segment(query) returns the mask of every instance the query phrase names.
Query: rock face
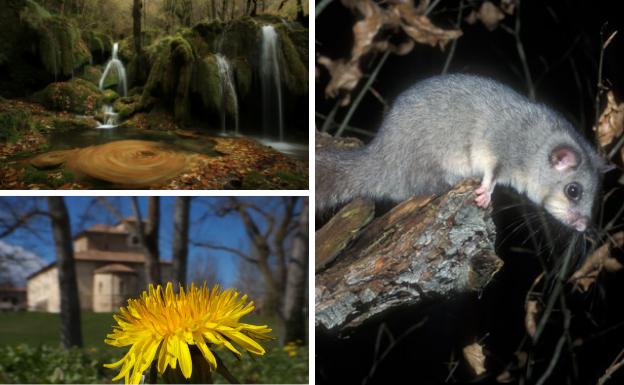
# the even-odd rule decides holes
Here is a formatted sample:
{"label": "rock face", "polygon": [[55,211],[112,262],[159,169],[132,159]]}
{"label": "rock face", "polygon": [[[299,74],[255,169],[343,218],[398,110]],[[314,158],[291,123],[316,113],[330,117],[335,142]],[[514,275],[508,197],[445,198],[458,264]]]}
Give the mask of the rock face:
{"label": "rock face", "polygon": [[0,15],[0,63],[0,94],[9,97],[26,95],[44,86],[52,81],[67,79],[92,59],[90,51],[82,36],[80,31],[75,24],[65,17],[52,15],[33,0],[1,0],[0,5],[2,11]]}
{"label": "rock face", "polygon": [[[157,97],[172,109],[178,122],[189,123],[194,115],[216,119],[221,111],[219,74],[215,57],[217,53],[226,57],[233,69],[235,86],[241,110],[252,111],[259,104],[256,99],[259,92],[259,68],[261,29],[262,25],[273,24],[280,37],[282,78],[287,100],[307,99],[308,89],[307,50],[307,30],[296,23],[285,24],[279,18],[263,16],[254,18],[245,17],[226,23],[218,21],[197,23],[193,28],[181,30],[175,35],[158,39],[146,49],[149,64],[151,68],[148,79],[143,91],[143,102],[147,101],[149,97]],[[225,109],[231,115],[234,109],[232,105],[226,105]]]}

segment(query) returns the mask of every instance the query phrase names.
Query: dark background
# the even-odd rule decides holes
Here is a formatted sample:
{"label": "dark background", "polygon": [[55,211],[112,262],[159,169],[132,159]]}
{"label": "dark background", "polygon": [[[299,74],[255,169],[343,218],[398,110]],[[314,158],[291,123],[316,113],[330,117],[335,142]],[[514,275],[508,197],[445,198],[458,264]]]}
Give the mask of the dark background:
{"label": "dark background", "polygon": [[[562,250],[571,234],[565,229],[554,227],[558,240],[552,248],[536,253],[531,245],[526,225],[515,226],[522,221],[522,209],[501,210],[509,204],[520,204],[530,211],[538,210],[513,192],[497,189],[494,198],[495,221],[498,227],[497,252],[506,264],[484,292],[461,295],[450,301],[435,300],[417,309],[408,308],[382,317],[347,336],[334,336],[317,329],[316,360],[316,383],[406,383],[425,384],[474,382],[497,383],[496,378],[509,364],[515,362],[514,353],[518,350],[528,351],[533,362],[531,374],[523,367],[510,370],[514,383],[535,384],[547,369],[557,342],[563,331],[561,308],[555,309],[544,335],[535,347],[528,343],[519,349],[524,336],[524,304],[527,291],[542,269],[541,260],[554,272],[560,262]],[[595,103],[601,42],[616,30],[620,31],[604,53],[603,83],[614,92],[617,100],[624,99],[624,37],[622,5],[619,1],[524,1],[521,5],[521,37],[536,90],[536,99],[562,113],[590,139],[595,118]],[[547,384],[594,384],[624,347],[624,272],[602,274],[588,293],[574,292],[571,285],[565,286],[567,307],[571,314],[570,343],[563,348]],[[463,36],[459,39],[449,71],[479,74],[494,78],[525,94],[527,89],[513,36],[499,28],[490,32],[480,23],[470,26],[462,22]],[[417,44],[415,49],[406,56],[390,56],[372,87],[390,104],[399,93],[417,81],[441,73],[447,54],[439,49]],[[335,59],[349,56],[353,41],[351,28],[356,17],[338,1],[334,1],[316,18],[316,53]],[[368,91],[348,125],[375,133],[383,117],[384,105]],[[607,174],[603,183],[603,191],[616,190],[603,204],[605,216],[601,223],[609,222],[624,203],[624,194],[618,181],[621,176],[621,161],[617,161],[619,168]],[[476,379],[462,357],[462,347],[473,342],[481,338],[486,350],[488,374]],[[430,15],[435,25],[449,29],[456,23],[459,1],[442,0]],[[324,67],[317,65],[316,112],[328,115],[336,101],[326,99],[323,92],[330,77]],[[386,334],[376,343],[380,330],[388,330],[396,339],[425,318],[426,322],[395,344],[383,360],[376,359],[375,348],[383,352],[390,344]],[[379,58],[368,56],[362,63],[363,73],[370,73]],[[624,383],[624,368],[606,382],[613,385]],[[581,241],[576,249],[580,261],[590,246]],[[516,18],[513,14],[501,21],[513,29]],[[348,107],[339,110],[335,121],[341,122]],[[464,1],[465,5],[479,6],[481,1]],[[553,281],[542,288],[546,297]],[[324,120],[317,118],[317,129],[322,126]],[[622,251],[615,256],[623,262]],[[538,229],[537,240],[544,239]],[[603,96],[600,111],[605,106]],[[453,362],[459,365],[452,371]]]}

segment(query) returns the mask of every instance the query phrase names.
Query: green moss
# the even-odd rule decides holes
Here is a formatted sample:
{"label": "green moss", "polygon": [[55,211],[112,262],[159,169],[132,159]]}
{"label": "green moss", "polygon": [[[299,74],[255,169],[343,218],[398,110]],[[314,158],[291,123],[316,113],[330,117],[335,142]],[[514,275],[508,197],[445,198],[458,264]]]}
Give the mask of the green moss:
{"label": "green moss", "polygon": [[251,67],[245,58],[240,57],[233,60],[232,63],[234,70],[236,83],[237,93],[239,99],[243,99],[247,97],[250,93],[251,89],[253,74]]}
{"label": "green moss", "polygon": [[139,110],[140,95],[133,95],[135,96],[123,97],[117,99],[113,105],[113,109],[118,113],[120,120],[124,120],[131,116]]}
{"label": "green moss", "polygon": [[53,188],[58,188],[75,180],[75,176],[70,172],[66,170],[50,171],[39,170],[28,164],[24,169],[22,176],[23,179],[26,184],[40,184],[49,186]]}
{"label": "green moss", "polygon": [[307,177],[305,176],[282,171],[273,173],[267,176],[263,175],[256,171],[252,171],[245,176],[242,182],[242,189],[308,189]]}
{"label": "green moss", "polygon": [[52,83],[42,90],[33,95],[33,100],[42,104],[48,109],[71,112],[79,114],[93,115],[96,110],[99,109],[102,103],[102,94],[94,84],[83,79],[75,78],[69,81]]}
{"label": "green moss", "polygon": [[112,103],[119,98],[119,96],[115,91],[108,89],[107,89],[103,91],[103,93],[102,102],[108,104]]}
{"label": "green moss", "polygon": [[68,19],[62,16],[52,16],[44,10],[33,1],[27,1],[27,4],[20,13],[20,18],[24,22],[34,31],[38,38],[37,49],[40,60],[43,66],[47,71],[55,76],[61,75],[66,76],[72,75],[74,71],[91,60],[91,55],[87,46],[81,37],[79,29]]}
{"label": "green moss", "polygon": [[33,124],[28,113],[22,110],[8,110],[0,113],[0,143],[15,143],[22,137],[23,133],[28,132],[33,130]]}
{"label": "green moss", "polygon": [[96,31],[90,30],[86,30],[82,32],[82,36],[88,48],[94,56],[98,55],[100,59],[110,57],[113,43],[112,39],[109,35]]}
{"label": "green moss", "polygon": [[276,28],[278,34],[281,51],[282,67],[282,80],[289,92],[293,95],[301,96],[308,94],[308,72],[306,64],[301,59],[301,57],[295,46],[282,25]]}
{"label": "green moss", "polygon": [[212,54],[208,54],[201,60],[197,64],[197,69],[195,73],[195,78],[192,84],[192,91],[200,95],[203,107],[208,111],[217,114],[221,107],[220,102],[220,85],[218,71],[218,66],[216,60],[216,56]]}
{"label": "green moss", "polygon": [[94,84],[94,85],[98,85],[99,83],[99,79],[100,79],[102,75],[102,71],[99,67],[91,66],[89,65],[84,67],[81,74],[78,75],[79,78],[86,80]]}
{"label": "green moss", "polygon": [[93,128],[93,124],[88,120],[75,117],[71,116],[67,116],[59,117],[61,116],[56,116],[51,119],[51,126],[54,131],[61,132],[77,130],[84,130]]}
{"label": "green moss", "polygon": [[186,123],[190,122],[190,88],[193,77],[195,54],[191,45],[180,33],[160,40],[151,48],[148,54],[153,60],[153,64],[141,98],[141,105],[145,105],[150,96],[161,96],[169,104],[173,104],[175,117],[178,122]]}

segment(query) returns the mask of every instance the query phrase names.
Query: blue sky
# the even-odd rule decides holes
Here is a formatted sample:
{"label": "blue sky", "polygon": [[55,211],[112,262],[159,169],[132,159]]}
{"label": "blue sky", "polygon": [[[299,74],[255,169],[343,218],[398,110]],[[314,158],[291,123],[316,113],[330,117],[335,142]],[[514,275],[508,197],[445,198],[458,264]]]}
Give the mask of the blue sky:
{"label": "blue sky", "polygon": [[[233,214],[223,217],[211,215],[208,205],[217,203],[224,198],[214,197],[193,197],[191,205],[190,234],[191,239],[248,250],[248,243],[244,228],[238,216]],[[66,197],[73,235],[97,223],[115,224],[118,220],[101,203],[95,203],[94,197]],[[32,222],[33,232],[22,228],[1,240],[10,244],[18,245],[35,253],[49,263],[55,259],[52,237],[48,220],[42,218]],[[190,246],[189,251],[189,273],[206,262],[214,266],[220,284],[227,287],[234,285],[239,261],[229,253]],[[162,260],[171,260],[171,246],[173,225],[172,220],[175,197],[161,197],[160,252]],[[42,209],[46,208],[45,199],[28,197],[6,197],[1,199],[8,202],[18,210],[26,210],[28,206],[38,204]],[[104,197],[120,210],[124,217],[133,215],[130,197]],[[277,207],[275,197],[250,197],[241,199],[248,199],[260,204],[264,209],[270,211]],[[139,197],[141,216],[145,217],[147,210],[147,197]],[[256,217],[262,227],[266,225],[260,218]],[[7,214],[0,212],[0,217]]]}

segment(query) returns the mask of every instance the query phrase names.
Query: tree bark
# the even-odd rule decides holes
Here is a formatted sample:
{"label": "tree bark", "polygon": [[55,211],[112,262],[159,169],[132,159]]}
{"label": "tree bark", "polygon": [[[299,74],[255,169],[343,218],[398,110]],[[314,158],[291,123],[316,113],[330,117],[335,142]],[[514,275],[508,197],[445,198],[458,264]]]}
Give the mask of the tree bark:
{"label": "tree bark", "polygon": [[160,212],[159,197],[150,195],[148,203],[148,213],[145,226],[144,226],[139,207],[137,197],[132,197],[132,204],[136,219],[136,229],[139,240],[143,250],[145,261],[144,267],[146,284],[157,284],[161,283],[161,278],[159,258],[158,238],[160,218]]}
{"label": "tree bark", "polygon": [[56,197],[47,197],[48,207],[51,220],[56,255],[60,294],[61,341],[61,345],[66,348],[74,346],[82,347],[81,318],[79,296],[77,283],[71,232],[70,221],[66,206],[63,197],[54,196]]}
{"label": "tree bark", "polygon": [[173,227],[174,225],[173,234],[172,254],[173,262],[173,274],[174,284],[178,283],[186,287],[188,248],[188,236],[189,224],[190,202],[190,197],[186,196],[182,197],[177,197],[175,201]]}
{"label": "tree bark", "polygon": [[[356,236],[354,241],[340,253],[332,265],[316,274],[315,306],[316,310],[315,326],[329,331],[341,333],[358,326],[372,317],[388,311],[406,306],[417,306],[427,299],[443,298],[464,292],[482,290],[503,264],[494,252],[495,228],[488,211],[478,208],[474,203],[474,190],[478,184],[472,180],[461,183],[445,194],[436,197],[412,198],[402,203],[383,216],[376,219]],[[332,232],[327,232],[327,241],[331,242]],[[335,216],[344,215],[343,210]],[[317,238],[317,244],[324,242]]]}
{"label": "tree bark", "polygon": [[284,304],[284,326],[281,333],[280,342],[283,346],[290,341],[305,340],[307,334],[304,315],[305,297],[305,292],[307,280],[308,262],[308,198],[304,197],[298,224],[298,228],[294,238],[290,258],[288,262],[286,290]]}

